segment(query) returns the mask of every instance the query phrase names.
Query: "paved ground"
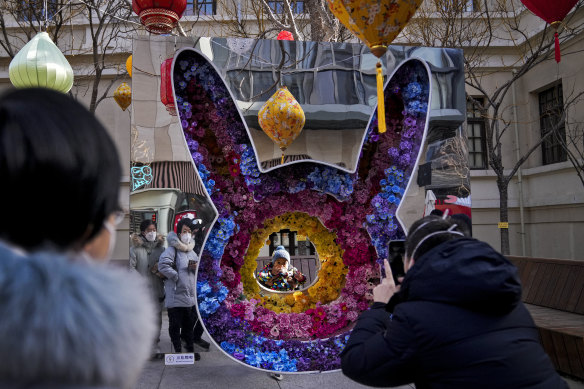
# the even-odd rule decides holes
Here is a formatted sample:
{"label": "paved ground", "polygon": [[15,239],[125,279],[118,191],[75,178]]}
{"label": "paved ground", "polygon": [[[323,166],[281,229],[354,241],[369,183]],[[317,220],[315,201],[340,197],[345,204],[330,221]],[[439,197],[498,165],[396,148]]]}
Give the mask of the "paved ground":
{"label": "paved ground", "polygon": [[[358,389],[367,387],[356,383],[347,378],[340,372],[316,374],[286,374],[281,382],[270,377],[267,373],[246,367],[230,359],[212,344],[209,352],[200,352],[202,359],[189,366],[165,366],[163,361],[152,361],[147,364],[137,384],[135,389],[181,389],[185,388],[210,389],[300,389],[304,388],[311,389],[315,388],[324,389]],[[163,352],[171,353],[171,346],[168,334],[168,319],[164,311],[160,345]],[[584,389],[584,382],[567,379],[570,389]],[[401,389],[409,389],[416,388],[412,385],[398,387]]]}
{"label": "paved ground", "polygon": [[[347,378],[340,372],[313,374],[286,374],[281,382],[270,377],[267,373],[246,367],[230,359],[212,344],[209,352],[201,352],[201,360],[192,365],[186,366],[165,366],[164,361],[149,361],[135,388],[136,389],[174,389],[193,388],[202,389],[206,388],[219,389],[290,389],[315,388],[326,389],[330,388],[341,389],[368,388]],[[163,352],[171,352],[171,345],[168,333],[168,320],[164,311],[160,345]],[[403,389],[410,389],[415,387],[410,385],[399,387]],[[206,333],[203,337],[208,340]]]}

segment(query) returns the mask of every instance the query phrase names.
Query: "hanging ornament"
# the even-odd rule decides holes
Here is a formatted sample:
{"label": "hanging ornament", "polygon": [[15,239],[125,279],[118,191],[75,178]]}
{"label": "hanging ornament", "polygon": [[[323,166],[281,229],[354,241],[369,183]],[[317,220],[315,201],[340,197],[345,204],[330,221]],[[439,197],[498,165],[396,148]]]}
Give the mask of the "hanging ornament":
{"label": "hanging ornament", "polygon": [[132,55],[131,55],[127,58],[126,63],[126,69],[130,77],[132,77]]}
{"label": "hanging ornament", "polygon": [[157,34],[170,34],[181,17],[186,8],[187,0],[132,0],[132,9],[139,17],[141,22],[150,33]]}
{"label": "hanging ornament", "polygon": [[131,103],[131,91],[130,87],[126,82],[122,82],[115,91],[113,95],[114,99],[123,111],[125,111]]}
{"label": "hanging ornament", "polygon": [[[327,0],[330,10],[345,26],[365,44],[369,47],[371,51],[376,57],[380,58],[387,52],[387,47],[397,36],[406,25],[422,2],[422,0],[404,0],[400,1],[386,0]],[[383,73],[381,61],[376,64],[377,82],[378,106],[377,113],[379,134],[386,132],[383,83]]]}
{"label": "hanging ornament", "polygon": [[278,34],[277,39],[278,40],[285,40],[294,41],[294,38],[292,33],[288,31],[284,30],[283,30]]}
{"label": "hanging ornament", "polygon": [[135,166],[131,168],[132,184],[132,191],[136,190],[151,183],[153,178],[152,172],[152,168],[148,165],[144,165],[142,166]]}
{"label": "hanging ornament", "polygon": [[161,101],[165,106],[170,115],[176,116],[177,114],[174,101],[172,83],[172,64],[173,58],[169,58],[164,61],[161,65],[161,78],[160,93]]}
{"label": "hanging ornament", "polygon": [[9,65],[9,74],[10,80],[14,86],[18,88],[33,87],[44,87],[56,90],[65,93],[69,92],[73,84],[74,77],[72,68],[65,57],[46,32],[40,32],[17,53]]}
{"label": "hanging ornament", "polygon": [[558,33],[557,31],[562,21],[579,0],[559,0],[555,1],[545,0],[520,0],[524,5],[537,16],[539,17],[551,25],[555,30],[555,59],[558,64],[561,59],[560,47]]}
{"label": "hanging ornament", "polygon": [[282,158],[281,163],[284,164],[284,153],[287,148],[296,138],[300,134],[305,123],[305,115],[303,109],[286,87],[286,85],[278,89],[262,107],[258,113],[259,124],[263,131],[278,145],[282,152]]}

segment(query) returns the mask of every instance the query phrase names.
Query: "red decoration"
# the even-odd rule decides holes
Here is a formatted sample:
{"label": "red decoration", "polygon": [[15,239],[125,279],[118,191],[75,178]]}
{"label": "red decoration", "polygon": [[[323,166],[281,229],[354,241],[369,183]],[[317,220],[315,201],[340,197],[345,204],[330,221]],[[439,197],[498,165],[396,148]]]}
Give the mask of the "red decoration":
{"label": "red decoration", "polygon": [[186,8],[187,0],[132,0],[132,6],[133,10],[140,18],[141,22],[149,32],[156,34],[167,34],[171,33],[176,24],[181,17]]}
{"label": "red decoration", "polygon": [[278,40],[285,40],[294,41],[294,38],[292,33],[288,31],[284,30],[283,30],[278,34],[277,39]]}
{"label": "red decoration", "polygon": [[557,30],[561,22],[579,0],[558,0],[554,1],[546,0],[520,0],[528,9],[548,23],[556,30],[555,35],[555,60],[559,63],[561,59],[558,34]]}
{"label": "red decoration", "polygon": [[176,110],[173,96],[172,79],[172,64],[173,58],[169,58],[161,63],[161,81],[160,92],[161,102],[165,105],[167,110],[171,115],[176,116],[177,114]]}

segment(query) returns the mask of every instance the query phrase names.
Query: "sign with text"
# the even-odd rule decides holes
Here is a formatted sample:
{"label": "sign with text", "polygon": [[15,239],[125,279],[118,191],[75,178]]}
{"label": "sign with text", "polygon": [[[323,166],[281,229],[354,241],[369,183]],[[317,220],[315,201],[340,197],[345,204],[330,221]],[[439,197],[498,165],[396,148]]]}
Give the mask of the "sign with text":
{"label": "sign with text", "polygon": [[498,224],[498,228],[501,229],[508,229],[509,227],[509,223],[507,222],[499,222]]}
{"label": "sign with text", "polygon": [[189,365],[194,364],[195,359],[194,357],[194,353],[182,353],[178,354],[165,354],[165,365]]}

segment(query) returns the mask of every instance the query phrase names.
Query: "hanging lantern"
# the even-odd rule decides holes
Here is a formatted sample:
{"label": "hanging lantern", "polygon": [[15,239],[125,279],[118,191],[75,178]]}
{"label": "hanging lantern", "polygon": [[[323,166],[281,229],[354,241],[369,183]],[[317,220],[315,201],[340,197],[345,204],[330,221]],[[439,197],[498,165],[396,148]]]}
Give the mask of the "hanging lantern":
{"label": "hanging lantern", "polygon": [[131,55],[127,58],[126,63],[126,69],[130,77],[132,77],[132,55]]}
{"label": "hanging lantern", "polygon": [[73,84],[74,77],[72,68],[65,57],[46,32],[40,32],[17,53],[9,65],[9,74],[10,80],[14,86],[18,88],[33,87],[44,87],[56,90],[65,93],[69,92]]}
{"label": "hanging lantern", "polygon": [[[376,57],[380,58],[387,52],[387,47],[403,29],[422,2],[422,0],[408,0],[400,1],[378,0],[327,0],[330,10],[345,26],[365,44],[369,47],[371,51]],[[377,113],[379,134],[386,132],[382,66],[379,60],[376,65],[378,105]]]}
{"label": "hanging lantern", "polygon": [[287,148],[296,138],[300,134],[305,123],[305,115],[303,109],[286,87],[284,86],[278,89],[262,107],[258,113],[259,124],[263,131],[278,145],[282,152],[282,158],[281,163],[284,164],[284,153]]}
{"label": "hanging lantern", "polygon": [[576,0],[559,0],[555,1],[543,0],[520,0],[524,5],[537,16],[539,17],[551,25],[555,30],[555,59],[558,64],[561,59],[559,40],[558,33],[557,31],[562,21],[578,1]]}
{"label": "hanging lantern", "polygon": [[278,34],[277,39],[278,40],[285,40],[294,41],[294,38],[292,33],[288,31],[284,30],[283,30]]}
{"label": "hanging lantern", "polygon": [[177,114],[174,101],[172,85],[172,64],[173,58],[169,58],[164,61],[161,65],[161,76],[160,95],[161,101],[165,106],[170,115],[176,116]]}
{"label": "hanging lantern", "polygon": [[176,24],[181,17],[186,8],[187,0],[132,0],[132,6],[133,10],[139,17],[141,22],[150,33],[159,34],[167,34],[171,33]]}
{"label": "hanging lantern", "polygon": [[126,82],[122,82],[114,92],[114,99],[123,111],[125,111],[131,103],[131,91],[130,87]]}

